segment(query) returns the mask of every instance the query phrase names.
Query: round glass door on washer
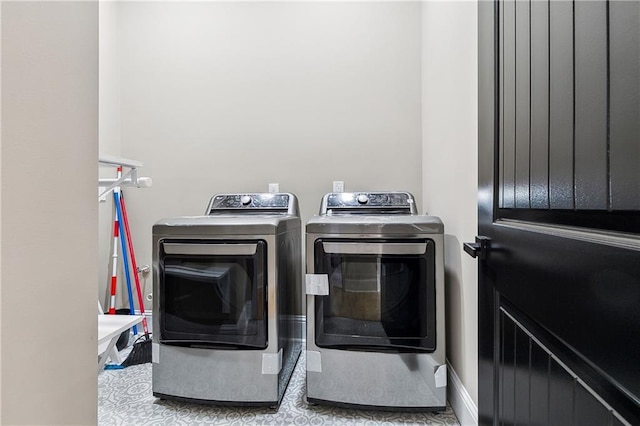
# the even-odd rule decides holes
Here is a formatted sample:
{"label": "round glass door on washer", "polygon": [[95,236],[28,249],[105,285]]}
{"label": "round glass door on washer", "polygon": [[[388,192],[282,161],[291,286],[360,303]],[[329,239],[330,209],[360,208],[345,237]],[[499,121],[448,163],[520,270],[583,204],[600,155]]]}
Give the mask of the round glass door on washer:
{"label": "round glass door on washer", "polygon": [[307,400],[313,403],[380,409],[437,411],[445,409],[447,375],[445,357],[443,225],[438,217],[417,214],[413,196],[405,192],[368,192],[364,193],[331,193],[323,197],[320,215],[309,220],[306,226],[307,280]]}
{"label": "round glass door on washer", "polygon": [[154,396],[214,404],[279,406],[302,347],[302,235],[297,199],[291,194],[270,194],[221,194],[213,196],[204,216],[184,217],[161,220],[153,226],[153,268],[154,278],[152,386]]}

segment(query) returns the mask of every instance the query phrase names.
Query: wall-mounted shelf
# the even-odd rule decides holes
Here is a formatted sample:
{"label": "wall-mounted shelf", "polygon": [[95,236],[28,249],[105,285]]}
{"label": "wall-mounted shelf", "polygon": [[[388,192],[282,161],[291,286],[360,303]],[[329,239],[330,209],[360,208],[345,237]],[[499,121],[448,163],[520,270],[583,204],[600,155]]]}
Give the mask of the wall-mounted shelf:
{"label": "wall-mounted shelf", "polygon": [[139,161],[122,158],[106,155],[99,155],[99,165],[107,167],[123,167],[121,178],[101,178],[98,182],[98,186],[100,189],[98,198],[103,197],[116,187],[121,186],[147,187],[151,186],[151,177],[138,177],[138,168],[142,167],[143,163]]}

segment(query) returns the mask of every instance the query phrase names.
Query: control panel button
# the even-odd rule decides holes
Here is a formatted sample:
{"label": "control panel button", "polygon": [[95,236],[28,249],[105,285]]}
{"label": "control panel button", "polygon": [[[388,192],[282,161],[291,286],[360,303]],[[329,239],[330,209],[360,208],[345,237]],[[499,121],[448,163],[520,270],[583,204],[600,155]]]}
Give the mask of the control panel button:
{"label": "control panel button", "polygon": [[244,205],[248,205],[251,203],[252,199],[251,197],[247,195],[243,195],[240,200],[243,206]]}
{"label": "control panel button", "polygon": [[357,198],[358,203],[363,204],[367,204],[369,200],[369,198],[368,196],[364,194],[359,194]]}

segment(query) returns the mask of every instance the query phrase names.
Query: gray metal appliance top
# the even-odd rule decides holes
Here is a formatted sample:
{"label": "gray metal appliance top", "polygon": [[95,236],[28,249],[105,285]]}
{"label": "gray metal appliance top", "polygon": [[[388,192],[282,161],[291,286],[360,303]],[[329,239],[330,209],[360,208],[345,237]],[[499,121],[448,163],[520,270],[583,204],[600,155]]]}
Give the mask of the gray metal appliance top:
{"label": "gray metal appliance top", "polygon": [[438,217],[418,214],[413,196],[406,192],[357,192],[353,193],[329,193],[323,197],[319,216],[312,217],[306,224],[306,233],[311,234],[338,235],[353,234],[364,235],[413,236],[425,234],[442,234],[444,230],[444,225]]}
{"label": "gray metal appliance top", "polygon": [[241,194],[216,194],[210,200],[204,215],[200,216],[186,216],[162,219],[153,225],[153,235],[205,236],[220,235],[269,235],[282,233],[300,227],[299,211],[297,198],[292,193],[245,193]]}
{"label": "gray metal appliance top", "polygon": [[320,215],[351,214],[402,214],[417,215],[418,213],[413,195],[407,192],[345,192],[343,193],[328,193],[323,197],[320,209]]}
{"label": "gray metal appliance top", "polygon": [[252,214],[261,214],[288,215],[299,216],[299,211],[297,199],[293,194],[287,193],[243,193],[239,194],[216,194],[210,200],[204,215],[235,214],[233,215]]}

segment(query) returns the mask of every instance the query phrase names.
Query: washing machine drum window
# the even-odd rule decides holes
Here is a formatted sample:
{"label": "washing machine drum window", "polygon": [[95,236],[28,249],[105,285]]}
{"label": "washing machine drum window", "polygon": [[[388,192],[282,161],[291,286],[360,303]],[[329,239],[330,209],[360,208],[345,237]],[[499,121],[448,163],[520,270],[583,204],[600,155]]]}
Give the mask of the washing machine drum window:
{"label": "washing machine drum window", "polygon": [[160,264],[160,300],[161,320],[160,341],[167,344],[214,347],[240,347],[262,349],[267,348],[266,268],[266,244],[263,240],[255,243],[255,252],[251,254],[202,254],[205,250],[183,250],[187,252],[197,252],[201,254],[163,252]]}
{"label": "washing machine drum window", "polygon": [[[315,245],[316,273],[327,273],[329,284],[329,295],[317,297],[315,318],[316,344],[320,347],[366,350],[372,348],[402,351],[406,350],[432,352],[436,349],[435,316],[435,243],[431,240],[410,241],[417,247],[422,247],[417,253],[397,253],[398,241],[384,243],[378,253],[367,253],[368,248],[357,254],[352,242],[342,241],[347,249],[343,251],[334,248],[340,247],[341,240],[317,240]],[[380,244],[379,240],[358,242],[365,247],[370,244]]]}

